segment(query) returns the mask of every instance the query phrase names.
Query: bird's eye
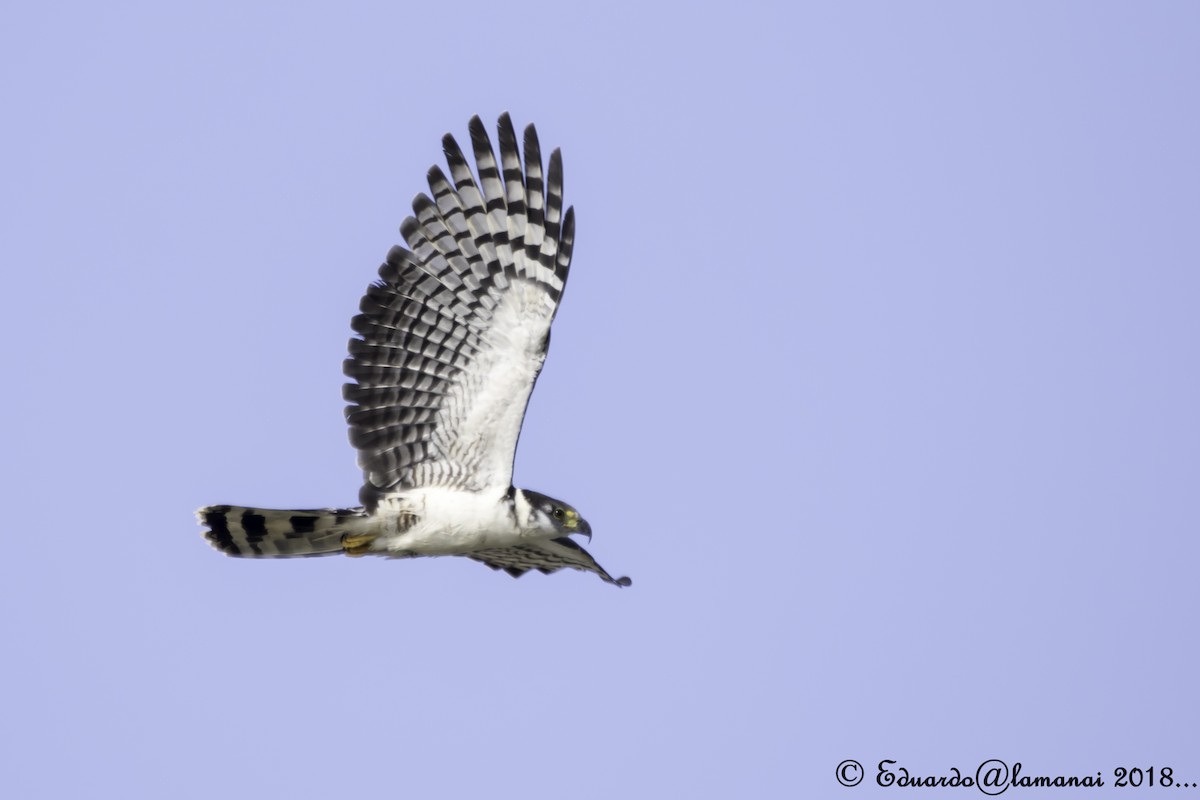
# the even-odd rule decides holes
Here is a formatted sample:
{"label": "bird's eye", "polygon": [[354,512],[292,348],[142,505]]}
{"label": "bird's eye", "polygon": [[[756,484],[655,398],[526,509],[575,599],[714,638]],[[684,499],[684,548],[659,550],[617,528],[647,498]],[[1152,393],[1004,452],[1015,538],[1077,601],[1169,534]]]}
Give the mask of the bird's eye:
{"label": "bird's eye", "polygon": [[553,511],[554,518],[560,520],[564,518],[565,514],[564,509],[556,507]]}

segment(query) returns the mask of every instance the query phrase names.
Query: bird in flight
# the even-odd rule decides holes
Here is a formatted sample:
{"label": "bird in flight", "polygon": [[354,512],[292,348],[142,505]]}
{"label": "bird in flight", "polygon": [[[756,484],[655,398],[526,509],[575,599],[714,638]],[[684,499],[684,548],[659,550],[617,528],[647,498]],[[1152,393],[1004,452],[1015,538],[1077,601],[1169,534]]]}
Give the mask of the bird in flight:
{"label": "bird in flight", "polygon": [[274,510],[226,505],[204,507],[196,513],[209,542],[219,551],[238,557],[291,557],[339,554],[398,558],[462,555],[518,577],[533,569],[548,574],[567,567],[592,572],[611,585],[630,586],[629,577],[613,578],[572,536],[592,537],[589,524],[570,504],[512,485],[513,461],[526,406],[546,356],[552,325],[568,275],[574,239],[574,208],[563,209],[562,154],[552,151],[545,174],[535,126],[524,130],[523,162],[513,124],[507,113],[499,117],[499,163],[484,125],[477,116],[468,123],[478,181],[453,136],[442,138],[450,175],[435,166],[428,171],[430,195],[418,194],[400,230],[409,248],[393,247],[362,300],[344,365],[346,416],[364,479],[357,508]]}

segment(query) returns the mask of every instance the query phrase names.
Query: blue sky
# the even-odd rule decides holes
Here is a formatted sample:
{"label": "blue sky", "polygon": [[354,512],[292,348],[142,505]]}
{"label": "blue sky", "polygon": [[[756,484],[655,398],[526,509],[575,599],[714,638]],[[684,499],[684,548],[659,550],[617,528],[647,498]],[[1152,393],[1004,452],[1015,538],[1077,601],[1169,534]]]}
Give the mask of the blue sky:
{"label": "blue sky", "polygon": [[[1173,767],[1176,779],[1200,782],[1196,727],[1197,487],[1200,483],[1200,147],[1200,14],[1192,3],[738,3],[689,8],[644,3],[223,4],[21,4],[0,29],[0,95],[6,122],[0,207],[8,312],[4,315],[6,544],[0,570],[6,673],[0,729],[0,793],[14,797],[150,796],[195,797],[734,797],[889,796],[872,781],[880,759],[932,776],[1000,757],[1032,774],[1103,775],[1110,793],[1114,767]],[[205,546],[191,514],[211,502],[306,508],[353,503],[360,479],[342,422],[341,371],[351,315],[440,151],[440,136],[506,111],[564,152],[567,198],[578,214],[576,256],[548,362],[533,398],[516,463],[516,483],[568,500],[592,522],[597,560],[635,584],[622,592],[578,572],[510,579],[464,559],[232,561]],[[834,767],[852,757],[868,767],[863,786],[839,788]]]}

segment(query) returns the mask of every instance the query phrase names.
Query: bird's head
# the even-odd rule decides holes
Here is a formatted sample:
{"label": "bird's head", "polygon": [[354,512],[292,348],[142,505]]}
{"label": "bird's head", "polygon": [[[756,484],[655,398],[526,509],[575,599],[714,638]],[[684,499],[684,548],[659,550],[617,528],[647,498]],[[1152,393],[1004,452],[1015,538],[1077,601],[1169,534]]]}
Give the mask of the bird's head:
{"label": "bird's head", "polygon": [[592,533],[589,523],[582,517],[576,509],[564,502],[530,490],[521,490],[531,507],[531,522],[537,527],[548,534],[552,534],[554,538],[576,534],[585,535],[590,542]]}

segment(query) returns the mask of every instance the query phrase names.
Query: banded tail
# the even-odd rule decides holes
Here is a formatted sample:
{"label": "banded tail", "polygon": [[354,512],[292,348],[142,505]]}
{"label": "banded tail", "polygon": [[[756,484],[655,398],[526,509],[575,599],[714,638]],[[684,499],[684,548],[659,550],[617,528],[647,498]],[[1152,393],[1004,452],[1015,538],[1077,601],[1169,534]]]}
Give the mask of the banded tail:
{"label": "banded tail", "polygon": [[197,513],[198,521],[209,530],[203,534],[213,547],[230,556],[245,557],[299,557],[329,555],[343,553],[351,555],[362,554],[372,538],[366,531],[367,516],[362,508],[343,509],[275,510],[219,505],[202,508]]}

